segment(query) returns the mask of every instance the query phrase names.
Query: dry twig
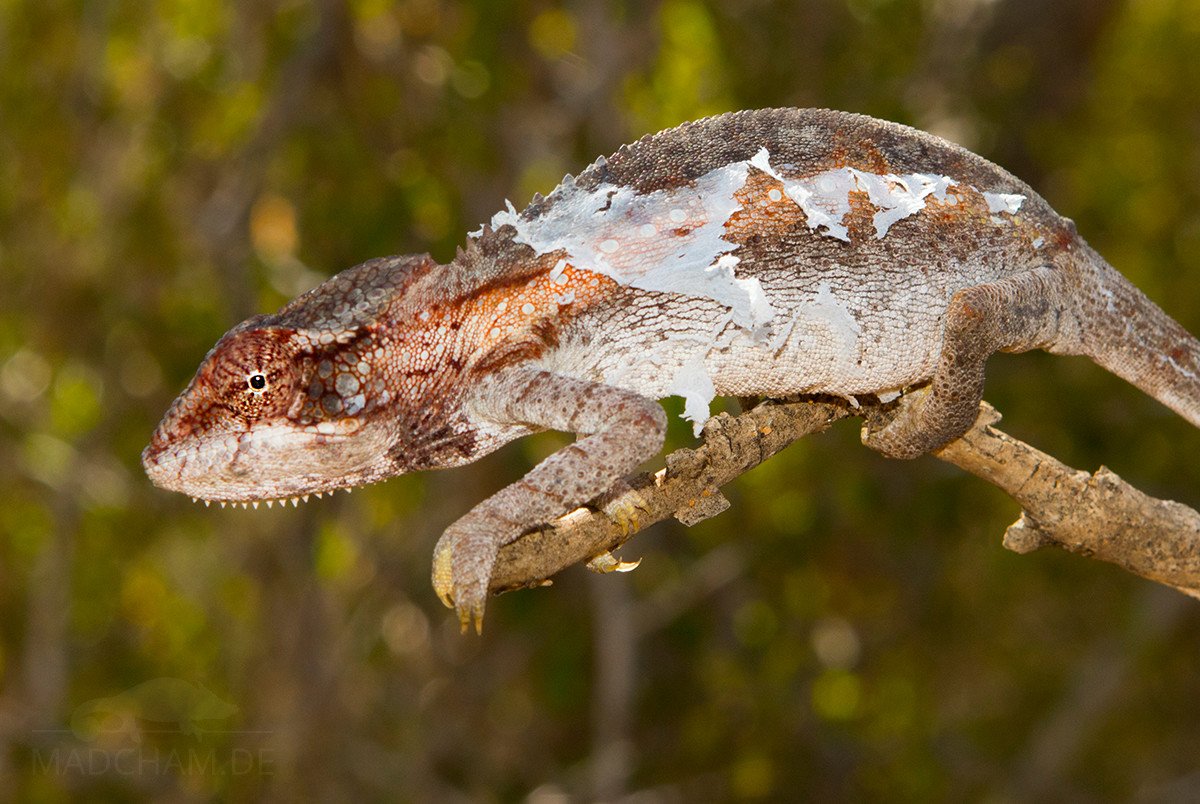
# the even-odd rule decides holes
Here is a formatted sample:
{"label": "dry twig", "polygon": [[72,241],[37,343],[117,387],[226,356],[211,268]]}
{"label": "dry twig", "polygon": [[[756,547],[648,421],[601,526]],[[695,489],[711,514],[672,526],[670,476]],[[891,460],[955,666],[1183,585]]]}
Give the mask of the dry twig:
{"label": "dry twig", "polygon": [[[933,454],[1001,488],[1022,506],[1022,515],[1006,532],[1003,545],[1022,554],[1051,544],[1081,555],[1111,562],[1131,572],[1200,598],[1200,513],[1179,503],[1155,499],[1134,488],[1103,466],[1093,474],[1076,470],[992,427],[1000,416],[986,401],[972,430]],[[490,585],[494,592],[539,585],[569,565],[598,557],[590,566],[602,570],[621,566],[608,555],[637,531],[673,515],[689,526],[720,513],[729,507],[719,488],[804,436],[824,430],[836,420],[852,415],[870,415],[876,408],[871,406],[855,409],[836,401],[767,402],[737,416],[719,414],[704,426],[704,443],[696,449],[680,449],[667,456],[666,467],[653,475],[640,475],[628,481],[630,488],[605,508],[637,511],[636,522],[623,524],[600,511],[580,509],[562,517],[547,529],[527,534],[502,550]]]}

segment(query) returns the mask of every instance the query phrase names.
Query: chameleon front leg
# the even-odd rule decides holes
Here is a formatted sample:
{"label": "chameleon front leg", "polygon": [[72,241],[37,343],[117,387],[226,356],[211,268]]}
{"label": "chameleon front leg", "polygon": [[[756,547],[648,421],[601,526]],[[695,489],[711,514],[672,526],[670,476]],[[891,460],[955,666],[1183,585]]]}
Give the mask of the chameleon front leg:
{"label": "chameleon front leg", "polygon": [[892,419],[867,423],[863,430],[863,443],[892,458],[913,458],[937,449],[966,432],[976,420],[984,386],[984,369],[987,359],[997,351],[1015,352],[1054,347],[1056,351],[1074,353],[1080,351],[1071,343],[1061,343],[1063,336],[1078,329],[1063,320],[1072,308],[1067,275],[1061,268],[1041,267],[993,282],[961,289],[953,296],[947,309],[940,359],[929,386],[905,395]]}
{"label": "chameleon front leg", "polygon": [[616,387],[561,376],[526,364],[503,369],[481,381],[466,403],[470,418],[502,426],[523,425],[587,435],[555,453],[534,467],[525,477],[478,504],[444,532],[434,551],[433,586],[444,603],[456,608],[464,632],[473,619],[477,631],[481,630],[488,585],[499,549],[526,532],[596,498],[661,449],[666,431],[666,415],[656,401]]}

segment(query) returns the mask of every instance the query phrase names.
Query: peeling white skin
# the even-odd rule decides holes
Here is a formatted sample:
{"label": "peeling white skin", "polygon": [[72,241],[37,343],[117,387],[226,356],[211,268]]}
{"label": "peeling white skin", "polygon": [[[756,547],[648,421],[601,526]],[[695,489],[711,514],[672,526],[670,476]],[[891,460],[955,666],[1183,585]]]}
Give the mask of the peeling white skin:
{"label": "peeling white skin", "polygon": [[998,213],[1002,212],[1010,214],[1016,214],[1025,200],[1025,196],[1018,194],[1011,194],[988,192],[983,192],[982,194],[988,206],[989,213]]}
{"label": "peeling white skin", "polygon": [[[962,184],[948,176],[928,173],[876,174],[848,167],[791,178],[788,165],[774,165],[766,148],[760,148],[751,159],[721,167],[699,178],[694,185],[639,195],[629,188],[603,184],[588,193],[568,179],[552,194],[550,207],[532,221],[510,208],[491,219],[494,229],[509,223],[516,231],[513,240],[532,246],[539,254],[566,251],[570,264],[600,273],[635,288],[671,293],[694,299],[709,324],[688,330],[686,311],[662,326],[647,321],[639,328],[666,336],[622,351],[621,361],[566,347],[544,359],[546,368],[659,397],[675,395],[685,399],[684,415],[698,434],[716,395],[795,391],[798,376],[805,378],[804,391],[844,396],[898,389],[931,373],[940,323],[931,317],[927,327],[866,314],[862,289],[843,298],[833,288],[854,287],[854,280],[837,276],[798,289],[786,274],[774,281],[768,272],[740,277],[735,245],[723,238],[725,221],[740,208],[734,194],[745,184],[751,166],[781,182],[784,194],[799,206],[814,233],[851,244],[847,224],[851,193],[863,191],[874,208],[874,240],[883,239],[895,223],[920,213],[931,200],[954,206],[960,200],[952,188]],[[907,289],[902,284],[879,292],[896,298],[895,310],[943,310],[954,290],[918,283]],[[985,192],[989,211],[1016,214],[1025,196]],[[959,266],[962,287],[991,277],[972,275],[971,266]],[[881,340],[899,344],[892,352],[868,348]],[[873,321],[875,333],[864,333],[863,321]]]}
{"label": "peeling white skin", "polygon": [[869,173],[849,167],[840,168],[800,179],[789,179],[772,167],[768,151],[764,147],[748,162],[783,183],[785,191],[805,213],[810,229],[824,228],[824,234],[849,243],[849,232],[843,221],[850,210],[850,192],[865,191],[873,205],[878,208],[873,220],[877,239],[883,239],[892,224],[917,213],[926,206],[925,199],[931,195],[939,201],[946,202],[948,187],[958,183],[946,176],[918,173],[903,175]]}
{"label": "peeling white skin", "polygon": [[710,416],[710,406],[716,395],[716,389],[713,380],[699,355],[696,356],[679,368],[667,390],[668,394],[683,397],[685,404],[682,418],[692,422],[694,435],[699,436],[703,425]]}
{"label": "peeling white skin", "polygon": [[[540,254],[564,251],[574,265],[609,277],[622,284],[645,290],[677,293],[711,299],[730,309],[738,326],[757,331],[774,319],[775,311],[757,278],[738,276],[734,244],[724,239],[724,224],[740,207],[733,194],[745,184],[751,165],[782,182],[785,192],[805,213],[810,229],[849,243],[849,232],[843,220],[850,211],[850,193],[862,190],[877,209],[873,221],[877,240],[885,237],[893,224],[923,210],[929,197],[950,204],[949,188],[958,183],[949,177],[930,174],[875,174],[847,167],[799,178],[788,178],[786,168],[773,167],[768,150],[763,147],[751,159],[726,165],[699,177],[692,186],[643,194],[605,182],[591,191],[580,189],[570,176],[551,195],[552,204],[533,220],[525,217],[511,206],[491,218],[493,230],[509,224],[515,230],[514,241],[528,245]],[[1015,212],[1024,197],[987,193],[990,208],[999,202],[1005,211]]]}
{"label": "peeling white skin", "polygon": [[807,330],[811,337],[828,345],[832,360],[842,371],[851,372],[859,356],[859,339],[862,329],[854,314],[836,297],[826,280],[818,284],[816,297],[812,302],[799,305],[793,314],[798,327]]}
{"label": "peeling white skin", "polygon": [[936,199],[944,202],[948,187],[954,183],[949,177],[926,174],[910,174],[906,176],[891,174],[881,176],[854,171],[854,176],[860,187],[866,190],[872,203],[879,208],[873,219],[877,239],[882,239],[893,223],[915,214],[926,207],[925,199],[931,195]]}
{"label": "peeling white skin", "polygon": [[931,195],[942,201],[946,201],[948,188],[955,182],[948,177],[928,174],[909,174],[904,176],[893,174],[871,174],[852,168],[841,168],[823,173],[801,181],[785,181],[785,190],[807,215],[810,228],[824,227],[827,235],[849,242],[849,235],[843,220],[850,210],[849,193],[856,191],[865,191],[873,205],[877,208],[873,221],[877,240],[885,237],[891,225],[924,209],[927,197]]}
{"label": "peeling white skin", "polygon": [[843,221],[850,211],[849,195],[859,187],[850,168],[826,172],[802,181],[784,181],[785,192],[805,213],[810,229],[815,231],[825,229],[820,233],[850,243],[848,230]]}
{"label": "peeling white skin", "polygon": [[756,278],[739,278],[734,270],[738,259],[727,254],[737,246],[723,239],[725,221],[740,207],[733,194],[745,184],[749,163],[739,162],[714,170],[698,179],[693,187],[638,194],[632,188],[603,184],[592,191],[580,190],[570,177],[553,192],[554,205],[534,220],[527,219],[510,207],[494,216],[490,225],[496,229],[506,224],[515,227],[514,241],[531,246],[539,255],[564,250],[574,265],[609,277],[622,284],[645,290],[680,293],[712,299],[731,309],[738,324],[752,330],[769,322],[775,315]]}

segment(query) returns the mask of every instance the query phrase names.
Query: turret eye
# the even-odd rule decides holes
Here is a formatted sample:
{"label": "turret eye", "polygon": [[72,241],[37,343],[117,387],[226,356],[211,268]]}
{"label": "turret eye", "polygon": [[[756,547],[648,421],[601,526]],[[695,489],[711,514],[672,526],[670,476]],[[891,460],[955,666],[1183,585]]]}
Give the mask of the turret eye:
{"label": "turret eye", "polygon": [[251,389],[256,390],[263,390],[267,384],[267,380],[264,374],[258,373],[248,376],[248,384]]}

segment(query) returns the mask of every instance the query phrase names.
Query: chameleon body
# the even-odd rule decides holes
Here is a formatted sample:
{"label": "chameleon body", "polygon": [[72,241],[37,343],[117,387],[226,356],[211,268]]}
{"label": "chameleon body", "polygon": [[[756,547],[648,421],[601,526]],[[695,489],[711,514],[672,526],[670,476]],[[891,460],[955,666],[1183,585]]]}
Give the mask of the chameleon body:
{"label": "chameleon body", "polygon": [[979,156],[918,130],[857,115],[819,110],[775,109],[732,113],[683,125],[623,147],[517,212],[511,205],[476,232],[447,266],[422,255],[376,259],[345,271],[270,315],[251,318],[222,337],[160,425],[142,459],[154,483],[207,500],[242,502],[292,498],[473,460],[520,436],[546,428],[578,433],[581,439],[548,458],[521,480],[481,503],[447,529],[435,550],[434,586],[465,623],[480,619],[497,550],[521,534],[605,493],[662,446],[666,418],[656,399],[679,394],[698,429],[714,396],[873,395],[886,403],[904,393],[893,414],[864,428],[864,442],[892,457],[913,458],[958,437],[973,423],[982,393],[984,361],[994,352],[1034,350],[1087,355],[1200,426],[1200,343],[1116,272],[1033,189]]}

